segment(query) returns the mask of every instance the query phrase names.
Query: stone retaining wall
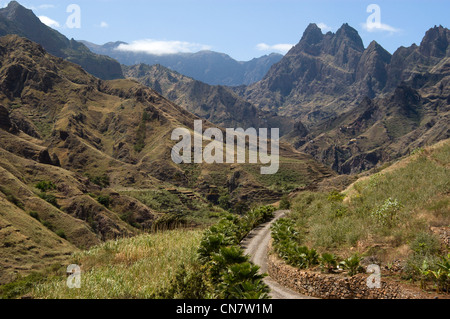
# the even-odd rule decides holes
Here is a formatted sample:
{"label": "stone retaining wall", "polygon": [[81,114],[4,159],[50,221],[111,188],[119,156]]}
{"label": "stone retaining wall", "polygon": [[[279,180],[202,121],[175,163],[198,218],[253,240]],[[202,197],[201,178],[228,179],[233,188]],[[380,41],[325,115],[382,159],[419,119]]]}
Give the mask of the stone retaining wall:
{"label": "stone retaining wall", "polygon": [[335,275],[302,270],[292,267],[286,264],[279,258],[272,254],[268,258],[268,272],[271,278],[275,280],[282,285],[300,293],[309,296],[324,299],[415,299],[426,298],[427,296],[419,292],[413,291],[396,283],[387,282],[382,279],[381,284],[381,288],[370,289],[367,285],[368,274],[361,274],[351,277],[346,277]]}

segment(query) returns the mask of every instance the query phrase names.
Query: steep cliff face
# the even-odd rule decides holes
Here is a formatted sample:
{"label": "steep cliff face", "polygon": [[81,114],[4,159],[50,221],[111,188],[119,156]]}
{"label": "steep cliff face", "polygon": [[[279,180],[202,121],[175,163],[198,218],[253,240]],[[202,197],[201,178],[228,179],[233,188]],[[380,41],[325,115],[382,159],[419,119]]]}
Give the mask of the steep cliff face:
{"label": "steep cliff face", "polygon": [[306,152],[342,173],[352,173],[371,168],[383,162],[405,154],[415,148],[447,138],[449,133],[448,112],[449,102],[448,83],[450,72],[449,30],[441,26],[430,29],[419,46],[413,45],[408,48],[401,47],[392,55],[374,41],[365,49],[357,31],[345,24],[335,33],[324,33],[312,23],[305,31],[301,40],[278,64],[274,65],[263,80],[237,92],[260,108],[275,111],[280,115],[289,116],[296,120],[297,125],[284,138],[300,150]]}
{"label": "steep cliff face", "polygon": [[[274,65],[263,80],[249,87],[242,94],[251,102],[264,109],[281,110],[282,114],[286,113],[297,117],[308,124],[313,123],[330,113],[346,109],[350,97],[354,98],[359,96],[372,95],[384,86],[383,72],[377,68],[390,60],[390,55],[374,43],[365,51],[363,43],[356,30],[345,24],[335,33],[322,34],[321,30],[315,24],[311,24],[305,31],[301,40],[278,64]],[[330,102],[335,102],[336,106],[329,107]]]}

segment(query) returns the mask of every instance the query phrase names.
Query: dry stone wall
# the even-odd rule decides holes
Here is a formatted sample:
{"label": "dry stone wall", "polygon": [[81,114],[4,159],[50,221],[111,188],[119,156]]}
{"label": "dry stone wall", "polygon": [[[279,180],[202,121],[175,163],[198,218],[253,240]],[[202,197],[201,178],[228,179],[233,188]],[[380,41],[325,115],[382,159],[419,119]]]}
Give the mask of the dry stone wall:
{"label": "dry stone wall", "polygon": [[381,280],[381,288],[369,288],[367,282],[368,274],[361,274],[351,277],[346,277],[329,274],[324,274],[307,270],[301,270],[290,266],[286,264],[279,258],[274,255],[270,255],[268,259],[268,272],[271,278],[275,280],[284,286],[305,295],[323,299],[420,299],[428,297],[425,294],[409,289],[398,284]]}

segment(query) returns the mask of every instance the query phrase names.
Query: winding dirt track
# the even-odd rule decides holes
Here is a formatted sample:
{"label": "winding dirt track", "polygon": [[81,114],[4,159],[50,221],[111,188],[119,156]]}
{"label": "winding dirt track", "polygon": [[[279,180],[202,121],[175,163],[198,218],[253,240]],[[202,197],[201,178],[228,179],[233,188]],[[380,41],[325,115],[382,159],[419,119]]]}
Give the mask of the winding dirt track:
{"label": "winding dirt track", "polygon": [[[253,230],[241,244],[244,249],[246,254],[250,255],[250,260],[256,265],[260,266],[260,271],[263,273],[267,273],[268,269],[268,247],[271,237],[270,226],[277,220],[285,215],[289,211],[277,211],[275,214],[275,218],[270,222],[262,225]],[[264,280],[271,290],[271,297],[274,299],[315,299],[310,297],[300,294],[280,285],[276,281],[267,276]]]}

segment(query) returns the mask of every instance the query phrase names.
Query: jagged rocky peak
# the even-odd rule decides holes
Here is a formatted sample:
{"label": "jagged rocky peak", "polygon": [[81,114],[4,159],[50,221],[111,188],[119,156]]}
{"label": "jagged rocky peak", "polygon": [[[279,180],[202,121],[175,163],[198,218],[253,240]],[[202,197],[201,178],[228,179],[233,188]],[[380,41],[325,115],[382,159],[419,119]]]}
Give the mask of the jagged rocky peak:
{"label": "jagged rocky peak", "polygon": [[301,41],[302,42],[309,44],[316,44],[323,40],[323,35],[321,30],[315,23],[311,23],[306,29],[303,34]]}
{"label": "jagged rocky peak", "polygon": [[448,49],[448,46],[450,42],[450,30],[441,26],[436,26],[426,32],[425,36],[422,41],[420,47],[420,52],[425,55],[428,56],[441,58],[446,56],[450,53]]}
{"label": "jagged rocky peak", "polygon": [[16,1],[11,1],[8,5],[8,6],[0,10],[0,14],[9,20],[24,19],[37,19],[37,18],[33,13],[32,11],[24,7],[19,3]]}
{"label": "jagged rocky peak", "polygon": [[351,45],[353,48],[361,52],[365,50],[363,42],[356,29],[353,28],[346,23],[344,23],[338,30],[336,33],[335,37],[338,43],[339,42],[344,42]]}
{"label": "jagged rocky peak", "polygon": [[361,57],[358,69],[358,72],[363,71],[363,72],[372,71],[380,71],[379,68],[382,67],[383,69],[390,63],[392,56],[391,54],[375,41],[372,41],[365,51]]}
{"label": "jagged rocky peak", "polygon": [[365,51],[368,52],[375,52],[385,57],[386,59],[391,57],[393,55],[386,50],[377,42],[374,39],[369,45]]}

